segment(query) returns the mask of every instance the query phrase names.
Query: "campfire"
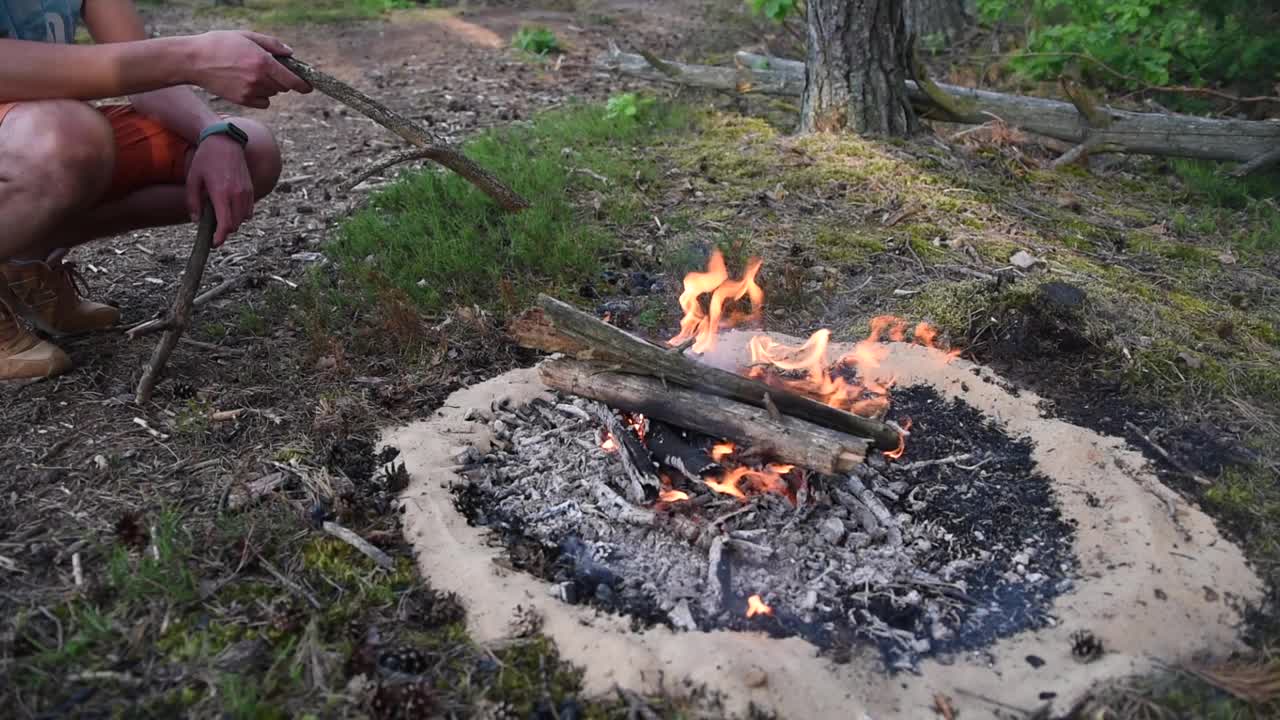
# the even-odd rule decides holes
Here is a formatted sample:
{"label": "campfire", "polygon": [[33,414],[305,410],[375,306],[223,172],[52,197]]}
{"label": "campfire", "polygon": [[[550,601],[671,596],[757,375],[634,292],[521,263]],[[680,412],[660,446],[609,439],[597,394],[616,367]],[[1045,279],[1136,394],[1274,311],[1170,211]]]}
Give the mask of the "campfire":
{"label": "campfire", "polygon": [[557,597],[684,630],[735,629],[801,636],[839,657],[862,641],[873,643],[892,667],[910,667],[931,652],[969,647],[1045,622],[1049,599],[1069,587],[1071,529],[1058,516],[1048,481],[1036,473],[1028,442],[1013,439],[971,407],[943,401],[930,387],[898,388],[890,360],[896,348],[912,346],[946,365],[959,354],[937,348],[935,328],[891,317],[874,318],[863,339],[837,349],[825,328],[790,344],[764,331],[763,262],[754,258],[735,279],[717,251],[704,269],[684,278],[679,333],[656,344],[547,297],[512,329],[524,345],[559,354],[540,365],[540,377],[557,397],[493,410],[494,449],[485,456],[467,458],[466,483],[455,489],[458,508],[471,522],[501,531],[509,544],[513,564],[553,582]]}

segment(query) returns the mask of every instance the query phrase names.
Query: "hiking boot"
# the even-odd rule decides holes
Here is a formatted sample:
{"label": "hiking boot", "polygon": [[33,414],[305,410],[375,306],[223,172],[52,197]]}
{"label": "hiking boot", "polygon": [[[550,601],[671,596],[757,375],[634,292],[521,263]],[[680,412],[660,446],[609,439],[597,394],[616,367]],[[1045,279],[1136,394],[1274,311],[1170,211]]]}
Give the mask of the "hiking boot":
{"label": "hiking boot", "polygon": [[0,301],[0,382],[31,380],[52,377],[63,373],[71,368],[72,363],[68,355],[58,347],[39,338],[20,321],[16,312]]}
{"label": "hiking boot", "polygon": [[1,272],[15,294],[37,314],[47,330],[56,335],[73,335],[108,328],[117,323],[121,312],[113,307],[83,299],[81,276],[73,263],[61,262],[52,265],[42,262],[17,263],[9,262],[0,267]]}

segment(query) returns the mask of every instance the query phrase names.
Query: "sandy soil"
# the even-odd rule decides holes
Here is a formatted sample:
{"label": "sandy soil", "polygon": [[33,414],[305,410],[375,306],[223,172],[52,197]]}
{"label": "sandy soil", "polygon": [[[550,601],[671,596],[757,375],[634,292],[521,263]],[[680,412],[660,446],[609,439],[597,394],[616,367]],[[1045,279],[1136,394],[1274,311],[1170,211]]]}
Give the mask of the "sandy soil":
{"label": "sandy soil", "polygon": [[[454,510],[448,486],[454,479],[451,457],[465,444],[486,448],[488,426],[462,420],[467,411],[506,398],[521,402],[545,392],[534,369],[520,369],[453,394],[432,419],[385,432],[383,442],[401,449],[413,480],[406,493],[406,532],[416,547],[423,572],[467,600],[471,629],[480,640],[503,637],[517,605],[536,607],[567,658],[586,669],[589,690],[607,691],[611,686],[680,688],[688,681],[725,692],[728,706],[741,713],[753,702],[794,718],[927,717],[937,693],[947,694],[964,717],[987,717],[996,707],[973,693],[1019,708],[1035,708],[1051,697],[1055,711],[1062,711],[1099,680],[1151,669],[1157,662],[1176,663],[1209,646],[1221,650],[1238,647],[1236,601],[1257,599],[1263,589],[1238,548],[1223,538],[1208,517],[1159,482],[1140,453],[1122,441],[1041,414],[1037,397],[962,359],[946,363],[941,352],[897,343],[883,368],[903,385],[928,382],[947,398],[960,397],[1003,424],[1012,435],[1030,437],[1039,469],[1053,480],[1065,517],[1079,527],[1075,550],[1082,567],[1074,589],[1055,602],[1056,626],[1002,640],[989,649],[945,662],[926,661],[919,677],[884,675],[868,655],[842,667],[823,661],[805,641],[726,632],[675,634],[663,628],[631,633],[625,620],[550,599],[546,585],[531,576],[506,572],[493,562],[500,552]],[[1085,664],[1072,658],[1070,636],[1083,628],[1096,633],[1108,651],[1100,660]],[[745,347],[746,333],[729,333],[720,351]],[[769,678],[762,688],[747,685],[751,670],[762,670]]]}

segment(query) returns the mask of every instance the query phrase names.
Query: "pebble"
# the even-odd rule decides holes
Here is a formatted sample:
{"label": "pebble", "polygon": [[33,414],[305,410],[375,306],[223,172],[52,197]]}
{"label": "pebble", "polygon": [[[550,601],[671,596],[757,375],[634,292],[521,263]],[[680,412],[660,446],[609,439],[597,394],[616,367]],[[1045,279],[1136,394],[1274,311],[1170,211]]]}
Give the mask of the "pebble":
{"label": "pebble", "polygon": [[766,672],[758,668],[753,668],[744,674],[744,678],[745,684],[750,688],[759,688],[765,686],[768,681],[768,676]]}
{"label": "pebble", "polygon": [[831,544],[836,545],[845,537],[845,525],[839,518],[833,517],[829,517],[821,523],[820,532],[825,540]]}

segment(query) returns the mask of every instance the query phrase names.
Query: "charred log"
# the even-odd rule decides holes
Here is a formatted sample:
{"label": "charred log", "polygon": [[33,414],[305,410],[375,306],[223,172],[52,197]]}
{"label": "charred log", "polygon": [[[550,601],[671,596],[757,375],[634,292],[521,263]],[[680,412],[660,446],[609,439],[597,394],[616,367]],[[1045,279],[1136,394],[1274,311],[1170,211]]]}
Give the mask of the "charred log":
{"label": "charred log", "polygon": [[[595,361],[622,373],[660,378],[659,388],[665,390],[669,383],[699,391],[693,396],[704,402],[709,395],[732,400],[765,409],[770,401],[784,416],[838,431],[832,435],[844,439],[836,445],[853,445],[842,433],[871,440],[875,448],[892,451],[900,445],[900,433],[886,423],[852,414],[801,395],[698,362],[668,348],[663,348],[578,310],[567,304],[544,295],[539,298],[539,308],[512,325],[511,331],[518,343],[525,347],[570,355],[581,360]],[[683,427],[702,430],[698,425],[690,426],[646,411],[649,416],[665,419]]]}
{"label": "charred log", "polygon": [[668,424],[658,421],[651,421],[646,438],[646,443],[651,454],[658,463],[677,471],[690,480],[699,481],[705,474],[721,471],[720,465],[707,455],[706,451],[693,446],[680,436],[680,432]]}
{"label": "charred log", "polygon": [[867,441],[791,417],[774,420],[765,411],[727,398],[699,393],[651,378],[602,370],[597,365],[571,360],[550,360],[540,365],[540,375],[547,386],[560,391],[592,399],[626,411],[640,413],[680,427],[689,428],[752,447],[778,460],[829,474],[846,474],[861,463],[865,455]]}

